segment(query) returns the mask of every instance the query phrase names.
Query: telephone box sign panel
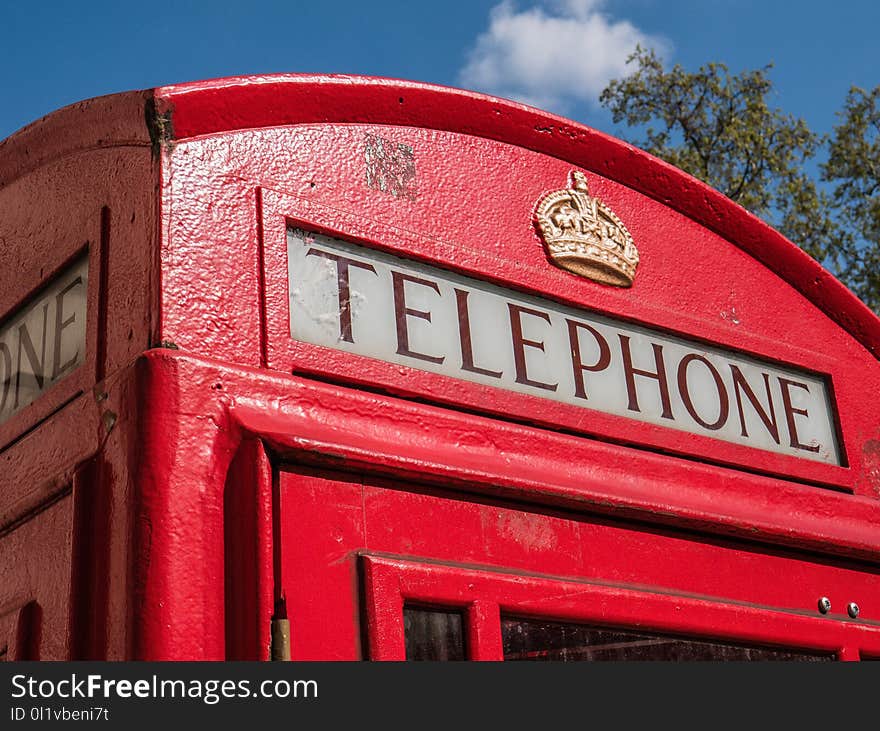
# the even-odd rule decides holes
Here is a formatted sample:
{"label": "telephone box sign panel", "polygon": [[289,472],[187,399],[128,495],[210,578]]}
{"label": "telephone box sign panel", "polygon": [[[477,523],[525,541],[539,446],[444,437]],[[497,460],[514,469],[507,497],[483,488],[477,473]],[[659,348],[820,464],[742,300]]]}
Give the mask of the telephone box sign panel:
{"label": "telephone box sign panel", "polygon": [[291,338],[457,378],[562,402],[769,451],[836,465],[841,464],[832,401],[825,380],[815,374],[529,296],[444,270],[329,237],[293,228],[288,230],[288,262]]}
{"label": "telephone box sign panel", "polygon": [[38,398],[53,385],[71,373],[84,361],[86,340],[86,300],[88,288],[88,257],[83,257],[52,280],[36,297],[13,313],[0,328],[0,424]]}

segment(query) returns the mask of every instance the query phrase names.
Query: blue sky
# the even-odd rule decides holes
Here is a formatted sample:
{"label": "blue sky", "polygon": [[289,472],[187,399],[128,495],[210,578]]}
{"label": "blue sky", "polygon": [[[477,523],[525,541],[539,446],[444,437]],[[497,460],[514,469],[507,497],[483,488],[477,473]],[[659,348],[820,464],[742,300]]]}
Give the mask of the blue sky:
{"label": "blue sky", "polygon": [[880,82],[880,1],[844,0],[829,7],[828,2],[768,0],[471,0],[467,2],[306,2],[271,0],[151,3],[96,0],[81,2],[0,0],[0,87],[4,92],[0,116],[0,139],[60,106],[98,95],[196,79],[267,72],[342,72],[395,77],[471,88],[525,100],[613,134],[608,114],[596,105],[597,92],[609,77],[619,75],[633,43],[642,42],[662,50],[666,60],[692,69],[710,60],[724,61],[735,71],[774,63],[775,102],[785,110],[802,117],[817,131],[829,131],[848,88],[854,83],[871,89]]}

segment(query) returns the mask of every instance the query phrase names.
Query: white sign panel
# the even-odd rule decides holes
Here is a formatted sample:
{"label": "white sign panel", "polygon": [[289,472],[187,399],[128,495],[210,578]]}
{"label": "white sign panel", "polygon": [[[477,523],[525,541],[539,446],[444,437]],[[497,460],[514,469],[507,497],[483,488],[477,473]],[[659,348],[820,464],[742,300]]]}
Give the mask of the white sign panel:
{"label": "white sign panel", "polygon": [[824,379],[808,373],[521,294],[453,273],[298,229],[288,231],[288,252],[291,338],[415,368],[783,454],[840,465],[832,407]]}
{"label": "white sign panel", "polygon": [[53,385],[71,373],[84,361],[86,329],[86,301],[88,285],[88,259],[84,257],[59,275],[33,300],[16,312],[0,326],[0,424],[38,398]]}

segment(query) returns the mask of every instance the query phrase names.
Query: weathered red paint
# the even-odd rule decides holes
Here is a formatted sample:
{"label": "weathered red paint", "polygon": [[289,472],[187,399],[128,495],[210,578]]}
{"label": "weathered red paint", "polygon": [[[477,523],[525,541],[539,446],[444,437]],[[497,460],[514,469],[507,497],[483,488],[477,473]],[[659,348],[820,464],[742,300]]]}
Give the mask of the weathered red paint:
{"label": "weathered red paint", "polygon": [[795,647],[812,646],[815,650],[828,653],[873,656],[880,652],[880,627],[858,628],[843,623],[823,628],[821,619],[747,604],[710,600],[696,596],[675,596],[615,585],[566,580],[542,576],[527,576],[476,568],[419,563],[367,553],[361,559],[364,565],[367,621],[370,631],[372,658],[384,660],[405,660],[402,612],[404,601],[467,608],[472,619],[471,643],[482,660],[503,660],[499,616],[502,612],[522,616],[547,616],[562,620],[604,625],[619,624],[676,635],[705,636],[718,639]]}
{"label": "weathered red paint", "polygon": [[[854,296],[791,243],[715,191],[631,146],[571,122],[511,102],[408,82],[348,77],[278,76],[203,82],[91,100],[55,113],[0,143],[0,271],[11,272],[0,294],[0,314],[10,313],[86,245],[90,256],[87,362],[72,376],[0,427],[0,647],[21,658],[266,659],[272,612],[283,594],[291,620],[294,658],[401,658],[401,603],[406,599],[465,607],[473,659],[499,658],[498,607],[529,607],[550,615],[833,651],[843,659],[880,655],[879,408],[880,323]],[[825,374],[833,386],[846,462],[841,468],[731,444],[293,341],[289,336],[285,231],[293,223],[557,301]],[[642,254],[634,286],[622,291],[582,279],[548,264],[530,217],[536,200],[565,181],[572,166],[586,170],[591,190],[624,219]],[[414,148],[418,194],[395,196],[366,185],[362,146],[368,133]],[[833,600],[830,616],[817,615],[819,596]],[[844,615],[849,600],[862,607],[857,621]]]}

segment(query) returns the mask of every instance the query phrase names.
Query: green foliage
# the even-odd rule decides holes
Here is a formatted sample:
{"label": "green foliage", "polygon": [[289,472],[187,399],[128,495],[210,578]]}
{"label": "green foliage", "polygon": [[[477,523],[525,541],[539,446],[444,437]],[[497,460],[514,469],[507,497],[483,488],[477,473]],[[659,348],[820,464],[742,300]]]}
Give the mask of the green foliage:
{"label": "green foliage", "polygon": [[868,92],[856,87],[851,87],[839,116],[841,123],[835,127],[829,146],[829,159],[822,167],[822,176],[825,181],[834,184],[833,201],[848,235],[845,244],[837,255],[835,265],[845,282],[876,312],[880,312],[880,85]]}
{"label": "green foliage", "polygon": [[[765,220],[824,264],[876,310],[880,304],[880,206],[878,167],[880,160],[878,88],[869,94],[859,89],[851,90],[841,114],[843,121],[830,140],[811,131],[805,122],[768,105],[767,98],[774,90],[768,75],[771,66],[734,75],[722,63],[709,63],[690,73],[677,64],[667,71],[653,51],[639,48],[628,60],[635,67],[631,76],[610,82],[599,99],[611,111],[614,123],[624,123],[643,136],[630,142],[701,179]],[[829,157],[817,181],[804,169],[827,144]]]}

